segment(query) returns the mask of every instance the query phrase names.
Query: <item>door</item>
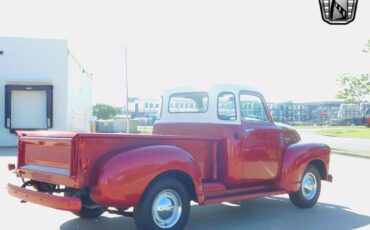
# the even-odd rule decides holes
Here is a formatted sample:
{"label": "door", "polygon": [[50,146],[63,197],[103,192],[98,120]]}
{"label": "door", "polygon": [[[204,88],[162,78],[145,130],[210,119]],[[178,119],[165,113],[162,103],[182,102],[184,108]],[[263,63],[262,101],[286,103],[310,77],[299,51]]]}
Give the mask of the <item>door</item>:
{"label": "door", "polygon": [[240,108],[242,123],[242,150],[241,150],[243,169],[243,176],[244,182],[255,184],[270,182],[277,179],[279,171],[283,148],[282,135],[280,129],[273,123],[271,117],[267,111],[266,105],[261,95],[245,92],[240,93]]}
{"label": "door", "polygon": [[9,129],[10,133],[13,133],[17,130],[41,130],[48,129],[53,127],[53,85],[5,85],[5,127]]}
{"label": "door", "polygon": [[12,91],[11,111],[12,117],[12,128],[17,129],[47,129],[47,111],[46,107],[47,103],[46,104],[47,97],[45,91]]}

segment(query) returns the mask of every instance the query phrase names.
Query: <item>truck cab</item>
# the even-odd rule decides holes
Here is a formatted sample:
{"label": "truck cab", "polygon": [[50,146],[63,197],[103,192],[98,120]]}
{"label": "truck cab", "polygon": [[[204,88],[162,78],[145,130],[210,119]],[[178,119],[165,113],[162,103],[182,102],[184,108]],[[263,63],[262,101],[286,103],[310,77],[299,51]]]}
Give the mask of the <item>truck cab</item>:
{"label": "truck cab", "polygon": [[[292,203],[301,208],[309,208],[317,203],[321,188],[321,180],[332,181],[332,177],[329,173],[330,149],[326,144],[302,142],[298,133],[292,127],[274,122],[262,94],[253,88],[237,85],[216,85],[202,89],[180,88],[168,90],[163,94],[161,114],[154,126],[152,135],[130,134],[19,132],[19,149],[17,166],[10,166],[25,182],[22,187],[8,184],[8,192],[17,198],[50,207],[70,211],[83,218],[95,218],[105,212],[133,216],[138,229],[182,229],[186,224],[190,211],[190,200],[202,205],[284,194],[289,194]],[[133,213],[126,211],[133,206]]]}
{"label": "truck cab", "polygon": [[264,98],[257,90],[246,86],[230,85],[219,85],[205,89],[179,88],[166,91],[163,97],[163,103],[161,115],[154,127],[153,133],[163,135],[184,135],[218,137],[223,139],[225,149],[218,152],[218,157],[224,164],[212,179],[219,179],[218,175],[222,176],[222,182],[228,187],[233,188],[275,182],[280,174],[282,158],[285,149],[290,145],[300,141],[300,137],[296,131],[284,125],[274,123]]}

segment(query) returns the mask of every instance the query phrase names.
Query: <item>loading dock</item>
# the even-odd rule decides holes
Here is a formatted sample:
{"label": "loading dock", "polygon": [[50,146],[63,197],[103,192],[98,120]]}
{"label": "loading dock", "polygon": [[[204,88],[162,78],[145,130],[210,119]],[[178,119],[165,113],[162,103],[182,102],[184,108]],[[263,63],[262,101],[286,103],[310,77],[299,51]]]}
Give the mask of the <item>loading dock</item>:
{"label": "loading dock", "polygon": [[90,121],[92,117],[92,111],[91,90],[92,80],[91,76],[74,56],[73,56],[68,48],[67,41],[59,39],[39,39],[4,37],[0,37],[0,109],[0,120],[4,125],[0,127],[0,147],[5,146],[17,146],[16,130],[46,130],[69,131],[90,132]]}

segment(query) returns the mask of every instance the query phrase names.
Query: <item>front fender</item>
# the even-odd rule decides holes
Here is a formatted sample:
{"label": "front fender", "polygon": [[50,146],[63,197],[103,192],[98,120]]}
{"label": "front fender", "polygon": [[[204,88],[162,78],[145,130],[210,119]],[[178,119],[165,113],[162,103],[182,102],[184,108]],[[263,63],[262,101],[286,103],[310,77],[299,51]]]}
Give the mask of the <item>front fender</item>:
{"label": "front fender", "polygon": [[313,161],[318,160],[322,162],[325,168],[325,172],[329,172],[328,171],[330,156],[330,149],[327,145],[323,144],[311,143],[298,143],[289,146],[285,151],[282,165],[280,185],[281,189],[282,189],[289,193],[298,191],[300,188],[300,183],[305,169],[309,163]]}
{"label": "front fender", "polygon": [[204,199],[203,194],[200,169],[198,164],[194,157],[189,153],[178,147],[165,145],[160,145],[156,146],[152,146],[139,148],[123,152],[117,153],[110,157],[99,162],[93,171],[92,178],[95,178],[91,181],[90,190],[90,198],[99,205],[123,208],[134,206],[140,201],[142,195],[149,184],[159,175],[167,171],[175,170],[183,172],[187,174],[192,178],[198,199]]}

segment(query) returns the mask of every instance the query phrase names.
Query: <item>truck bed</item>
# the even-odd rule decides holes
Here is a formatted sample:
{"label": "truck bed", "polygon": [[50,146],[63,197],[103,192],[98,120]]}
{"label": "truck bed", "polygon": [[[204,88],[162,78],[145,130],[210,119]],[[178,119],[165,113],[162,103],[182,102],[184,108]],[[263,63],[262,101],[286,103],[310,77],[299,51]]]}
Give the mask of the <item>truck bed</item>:
{"label": "truck bed", "polygon": [[[91,172],[92,168],[99,160],[112,155],[140,147],[145,147],[159,145],[169,145],[179,147],[192,154],[198,163],[201,171],[202,180],[217,178],[217,150],[222,138],[214,138],[190,136],[160,135],[118,134],[75,133],[47,132],[17,132],[20,137],[18,159],[18,176],[48,183],[64,185],[75,188],[80,188],[84,185],[89,185]],[[88,165],[85,171],[83,168],[84,165]]]}

